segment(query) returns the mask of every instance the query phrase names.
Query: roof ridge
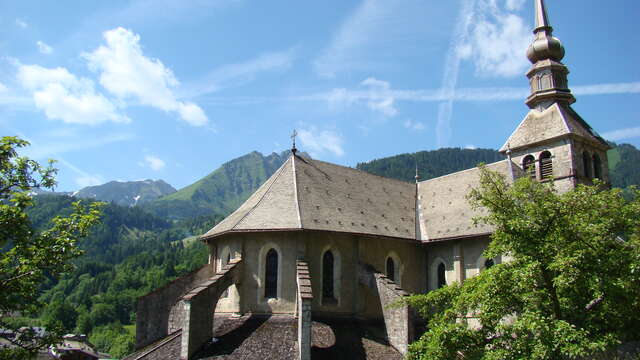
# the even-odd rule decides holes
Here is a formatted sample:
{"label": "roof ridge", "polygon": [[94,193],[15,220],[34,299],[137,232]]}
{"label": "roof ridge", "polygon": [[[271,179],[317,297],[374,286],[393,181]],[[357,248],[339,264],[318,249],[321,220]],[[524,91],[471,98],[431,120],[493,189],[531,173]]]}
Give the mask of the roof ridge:
{"label": "roof ridge", "polygon": [[250,208],[231,228],[231,229],[235,228],[247,218],[253,211],[255,209],[259,206],[262,201],[270,191],[272,187],[276,182],[280,176],[284,171],[287,162],[285,162],[278,171],[278,173],[273,176],[273,180],[269,185],[258,201],[257,201],[255,205]]}
{"label": "roof ridge", "polygon": [[352,167],[336,164],[320,160],[312,159],[308,163],[315,162],[319,162],[325,164],[351,170],[360,173],[370,176],[380,178],[382,179],[400,183],[405,185],[407,184],[412,185],[412,182],[408,182],[406,181],[388,177],[383,176],[367,172],[367,171],[362,170]]}
{"label": "roof ridge", "polygon": [[296,157],[295,152],[292,156],[292,167],[293,183],[294,189],[295,203],[298,222],[300,228],[303,228],[302,221],[300,204],[299,203],[299,199],[297,181],[297,171],[296,173],[295,159]]}

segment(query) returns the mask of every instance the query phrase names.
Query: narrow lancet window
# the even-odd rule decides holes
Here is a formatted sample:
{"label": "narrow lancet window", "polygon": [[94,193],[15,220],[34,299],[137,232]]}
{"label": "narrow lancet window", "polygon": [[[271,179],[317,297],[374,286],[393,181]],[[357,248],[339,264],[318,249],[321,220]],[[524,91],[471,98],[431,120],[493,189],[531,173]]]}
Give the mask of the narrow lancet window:
{"label": "narrow lancet window", "polygon": [[593,157],[594,177],[598,179],[602,179],[602,167],[601,160],[598,154],[594,154]]}
{"label": "narrow lancet window", "polygon": [[270,249],[267,253],[266,257],[265,270],[265,298],[277,298],[278,274],[278,254],[275,249]]}
{"label": "narrow lancet window", "polygon": [[549,179],[553,178],[553,172],[552,157],[550,152],[549,151],[545,151],[541,153],[540,158],[541,178],[544,179]]}
{"label": "narrow lancet window", "polygon": [[446,273],[445,264],[441,262],[438,266],[437,271],[437,288],[440,288],[446,285]]}
{"label": "narrow lancet window", "polygon": [[585,150],[582,155],[583,159],[583,163],[584,175],[586,178],[591,178],[591,158],[587,152]]}
{"label": "narrow lancet window", "polygon": [[523,160],[523,168],[526,174],[531,178],[535,180],[536,178],[536,173],[535,158],[531,155],[527,155]]}
{"label": "narrow lancet window", "polygon": [[386,263],[386,271],[387,279],[388,277],[391,281],[396,282],[395,268],[395,264],[394,260],[390,257],[388,257]]}
{"label": "narrow lancet window", "polygon": [[334,291],[334,257],[332,251],[326,251],[323,256],[322,262],[323,266],[323,271],[322,290],[323,300],[335,300]]}

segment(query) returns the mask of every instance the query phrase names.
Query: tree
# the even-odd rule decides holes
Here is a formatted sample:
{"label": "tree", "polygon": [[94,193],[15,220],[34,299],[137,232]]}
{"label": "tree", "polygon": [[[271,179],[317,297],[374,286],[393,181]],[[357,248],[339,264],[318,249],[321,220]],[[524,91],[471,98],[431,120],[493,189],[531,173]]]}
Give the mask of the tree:
{"label": "tree", "polygon": [[[0,328],[5,329],[0,336],[17,347],[10,349],[4,348],[0,349],[0,358],[14,359],[24,357],[42,347],[56,342],[59,338],[61,329],[48,329],[46,336],[36,336],[30,328],[17,329],[6,319],[18,313],[25,315],[35,315],[42,306],[38,299],[38,286],[48,277],[56,277],[62,273],[72,269],[71,260],[83,253],[76,245],[78,240],[86,236],[90,228],[99,221],[101,203],[93,203],[87,207],[78,202],[74,203],[72,213],[65,217],[55,217],[48,228],[38,231],[34,229],[25,210],[33,204],[31,193],[33,189],[51,189],[55,184],[55,175],[57,171],[50,160],[47,166],[42,166],[34,160],[18,155],[17,150],[30,144],[16,137],[1,137],[0,142]],[[14,333],[9,336],[5,330],[10,330]]]}
{"label": "tree", "polygon": [[601,182],[591,186],[581,186],[562,194],[557,193],[552,183],[538,183],[526,177],[517,180],[510,186],[501,175],[482,168],[480,186],[469,194],[469,200],[475,209],[486,208],[489,214],[475,220],[490,224],[495,228],[490,244],[483,255],[487,258],[501,257],[508,260],[482,271],[478,276],[423,295],[412,296],[407,301],[427,319],[427,332],[410,347],[410,359],[563,359],[589,355],[628,341],[638,340],[640,334],[640,192],[634,189],[634,200],[624,200],[620,189],[606,189]]}

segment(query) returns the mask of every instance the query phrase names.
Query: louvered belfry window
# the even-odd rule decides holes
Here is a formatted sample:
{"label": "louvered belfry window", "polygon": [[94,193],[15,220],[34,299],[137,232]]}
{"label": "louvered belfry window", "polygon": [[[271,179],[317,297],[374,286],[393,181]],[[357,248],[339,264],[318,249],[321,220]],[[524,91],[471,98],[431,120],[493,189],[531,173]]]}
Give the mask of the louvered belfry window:
{"label": "louvered belfry window", "polygon": [[266,257],[265,280],[265,298],[277,298],[278,268],[278,254],[275,249],[270,249],[267,253]]}
{"label": "louvered belfry window", "polygon": [[598,179],[602,179],[602,167],[601,160],[598,154],[594,154],[593,157],[594,177]]}
{"label": "louvered belfry window", "polygon": [[585,151],[582,156],[583,158],[583,163],[584,175],[586,178],[590,178],[592,177],[591,172],[591,158],[587,152]]}
{"label": "louvered belfry window", "polygon": [[531,178],[535,180],[536,178],[536,173],[535,158],[531,155],[527,155],[523,160],[523,168],[526,174]]}
{"label": "louvered belfry window", "polygon": [[544,179],[549,179],[553,178],[553,172],[552,157],[550,152],[548,151],[543,151],[540,156],[541,178]]}
{"label": "louvered belfry window", "polygon": [[323,256],[323,270],[322,291],[323,299],[334,299],[334,257],[332,251],[326,251]]}

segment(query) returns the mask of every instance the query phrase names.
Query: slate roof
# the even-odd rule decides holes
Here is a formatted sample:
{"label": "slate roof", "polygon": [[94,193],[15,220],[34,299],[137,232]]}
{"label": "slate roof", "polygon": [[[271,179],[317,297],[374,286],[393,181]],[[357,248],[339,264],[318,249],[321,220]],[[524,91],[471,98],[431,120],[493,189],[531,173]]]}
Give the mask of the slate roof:
{"label": "slate roof", "polygon": [[316,230],[374,235],[415,240],[415,201],[416,185],[409,183],[377,176],[354,169],[320,161],[291,156],[251,197],[234,212],[200,238],[207,239],[231,232],[245,232],[291,230]]}
{"label": "slate roof", "polygon": [[[473,210],[466,197],[471,189],[479,186],[480,169],[476,167],[418,183],[418,205],[420,221],[420,233],[419,239],[424,242],[439,241],[448,239],[475,236],[493,232],[493,228],[485,224],[473,225],[473,218],[484,214]],[[487,169],[498,172],[504,175],[508,181],[512,181],[511,170],[517,177],[520,169],[509,160],[504,160],[486,165]],[[512,170],[508,169],[511,163]]]}
{"label": "slate roof", "polygon": [[534,109],[530,111],[502,147],[499,152],[506,152],[508,147],[513,150],[563,136],[571,135],[579,137],[608,148],[606,141],[599,135],[569,106],[562,106],[556,103],[543,111],[539,111]]}

